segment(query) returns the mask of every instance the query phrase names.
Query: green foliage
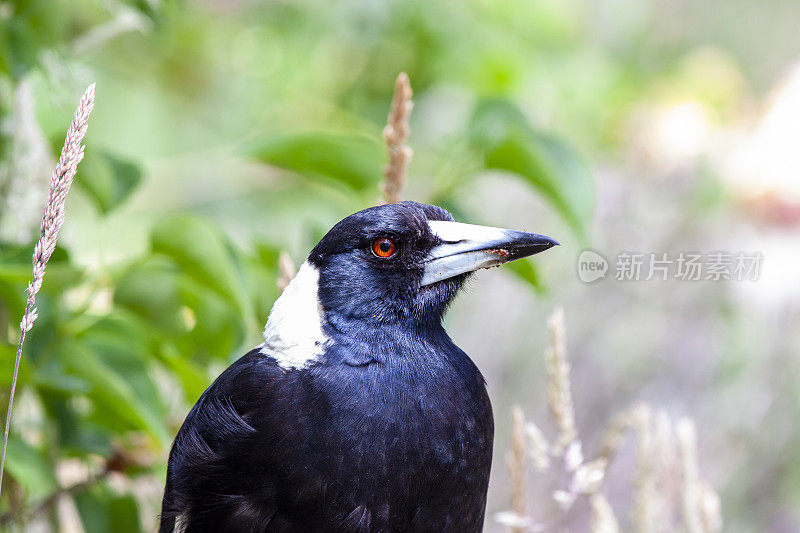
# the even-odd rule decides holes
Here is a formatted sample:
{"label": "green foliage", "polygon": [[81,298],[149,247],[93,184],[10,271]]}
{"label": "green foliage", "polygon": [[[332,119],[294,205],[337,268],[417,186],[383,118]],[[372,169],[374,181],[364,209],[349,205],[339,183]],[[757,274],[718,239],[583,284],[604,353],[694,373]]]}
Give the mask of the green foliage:
{"label": "green foliage", "polygon": [[76,182],[77,187],[83,189],[91,198],[101,213],[106,214],[123,202],[139,184],[142,178],[142,173],[139,167],[133,163],[103,152],[94,153],[90,150],[85,156],[81,166],[81,179]]}
{"label": "green foliage", "polygon": [[0,70],[5,74],[17,79],[36,66],[41,52],[49,47],[57,45],[60,38],[64,35],[66,26],[62,22],[66,15],[65,3],[61,2],[51,2],[32,0],[14,0],[9,3],[7,9],[12,11],[13,16],[3,21],[4,27],[0,35]]}
{"label": "green foliage", "polygon": [[592,178],[587,167],[568,146],[551,135],[538,131],[530,125],[520,109],[507,100],[492,99],[481,102],[475,111],[470,128],[473,144],[482,154],[485,167],[511,172],[523,178],[541,193],[565,219],[581,238],[585,239],[592,212],[593,200]]}
{"label": "green foliage", "polygon": [[36,448],[20,438],[14,437],[9,439],[7,453],[7,474],[20,482],[30,498],[38,499],[46,496],[58,488],[58,484],[51,463],[41,449]]}
{"label": "green foliage", "polygon": [[161,254],[172,259],[184,275],[199,286],[210,288],[219,298],[232,304],[240,316],[250,319],[253,311],[247,304],[247,291],[241,270],[237,266],[234,252],[221,231],[211,223],[201,218],[188,215],[180,215],[164,220],[156,226],[152,234],[152,249],[154,253]]}
{"label": "green foliage", "polygon": [[353,191],[362,192],[370,187],[373,191],[380,179],[385,161],[385,149],[376,139],[361,135],[320,132],[310,132],[279,137],[265,142],[254,150],[254,157],[258,160],[271,165],[295,172],[310,179],[322,179],[344,186]]}
{"label": "green foliage", "polygon": [[74,500],[86,531],[110,531],[123,533],[132,532],[138,532],[143,530],[140,523],[137,500],[131,495],[120,496],[107,487],[100,485],[78,494]]}
{"label": "green foliage", "polygon": [[537,293],[542,294],[546,290],[538,268],[533,260],[525,258],[508,264],[505,266],[522,280],[529,284]]}
{"label": "green foliage", "polygon": [[115,431],[142,431],[153,437],[162,446],[168,442],[168,434],[163,422],[163,416],[154,387],[140,354],[128,345],[132,337],[112,336],[102,338],[103,333],[94,326],[81,338],[82,342],[65,342],[56,355],[63,364],[67,373],[82,380],[89,387],[85,397],[91,401],[94,408],[90,418],[100,426]]}

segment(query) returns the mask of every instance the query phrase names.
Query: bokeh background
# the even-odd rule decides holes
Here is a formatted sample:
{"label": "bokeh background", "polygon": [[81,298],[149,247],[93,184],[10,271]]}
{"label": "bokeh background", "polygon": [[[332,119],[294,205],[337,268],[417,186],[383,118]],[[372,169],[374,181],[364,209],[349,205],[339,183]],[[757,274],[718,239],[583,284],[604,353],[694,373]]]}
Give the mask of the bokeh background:
{"label": "bokeh background", "polygon": [[[77,99],[89,82],[97,81],[97,102],[58,250],[47,270],[39,312],[23,358],[0,515],[3,529],[44,531],[154,531],[169,445],[190,405],[225,366],[256,344],[277,290],[278,254],[285,249],[298,264],[317,239],[341,217],[379,201],[385,150],[381,138],[397,73],[407,71],[415,92],[410,144],[414,150],[405,198],[444,205],[461,221],[525,229],[556,237],[563,245],[526,263],[478,274],[449,312],[447,329],[487,376],[498,428],[486,531],[503,531],[491,517],[509,506],[509,476],[504,466],[511,405],[518,404],[549,434],[542,353],[547,345],[546,316],[558,305],[564,306],[578,426],[589,451],[614,413],[641,400],[666,411],[670,417],[692,416],[698,423],[701,473],[720,494],[726,531],[800,531],[800,330],[797,326],[800,290],[800,3],[793,0],[466,0],[454,1],[296,0],[3,0],[0,11],[0,405],[7,399],[32,252],[49,178]],[[614,281],[613,259],[619,252],[667,253],[760,251],[764,258],[758,281]],[[630,526],[630,467],[622,459],[610,468],[607,495],[624,528]],[[613,261],[607,279],[586,285],[577,277],[577,255],[589,247]],[[532,513],[551,513],[550,506],[533,501]],[[579,517],[567,530],[586,530]]]}

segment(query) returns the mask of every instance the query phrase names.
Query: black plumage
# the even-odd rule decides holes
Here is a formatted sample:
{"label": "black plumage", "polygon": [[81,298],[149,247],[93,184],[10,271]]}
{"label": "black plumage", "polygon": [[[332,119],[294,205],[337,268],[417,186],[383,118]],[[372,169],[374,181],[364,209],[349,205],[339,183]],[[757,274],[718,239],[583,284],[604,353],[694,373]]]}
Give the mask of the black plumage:
{"label": "black plumage", "polygon": [[[284,354],[271,352],[268,343],[249,352],[223,372],[192,408],[177,436],[170,455],[160,531],[346,531],[350,532],[407,531],[479,531],[483,524],[492,453],[493,417],[483,377],[468,356],[454,344],[441,325],[442,315],[469,273],[430,274],[434,257],[448,244],[432,227],[431,221],[453,221],[442,208],[404,202],[364,210],[337,223],[312,251],[307,262],[318,276],[316,291],[324,340],[313,344],[319,349],[301,364],[286,364]],[[555,242],[533,234],[509,231],[505,243],[487,242],[483,248],[505,261],[549,248]],[[379,257],[371,246],[386,237],[398,247],[391,257]],[[463,248],[464,240],[451,242]]]}

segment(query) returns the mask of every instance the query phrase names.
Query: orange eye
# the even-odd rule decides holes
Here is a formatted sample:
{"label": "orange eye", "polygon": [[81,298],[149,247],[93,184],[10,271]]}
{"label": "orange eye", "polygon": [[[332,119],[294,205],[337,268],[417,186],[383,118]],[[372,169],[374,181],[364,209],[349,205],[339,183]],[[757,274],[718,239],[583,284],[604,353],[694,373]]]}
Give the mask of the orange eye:
{"label": "orange eye", "polygon": [[388,258],[394,255],[397,251],[397,246],[394,240],[386,237],[380,237],[382,238],[375,239],[372,244],[372,250],[375,255],[382,258]]}

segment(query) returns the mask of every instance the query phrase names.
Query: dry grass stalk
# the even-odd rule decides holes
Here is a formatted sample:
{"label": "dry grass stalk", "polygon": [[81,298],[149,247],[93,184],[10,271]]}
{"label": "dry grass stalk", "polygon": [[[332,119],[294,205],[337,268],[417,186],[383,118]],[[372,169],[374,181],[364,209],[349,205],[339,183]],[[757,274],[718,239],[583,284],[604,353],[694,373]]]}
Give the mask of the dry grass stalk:
{"label": "dry grass stalk", "polygon": [[32,279],[27,288],[27,300],[25,313],[20,324],[21,332],[17,352],[8,405],[2,455],[0,462],[0,492],[2,488],[2,480],[15,391],[23,345],[27,332],[31,330],[38,315],[35,306],[36,296],[42,286],[46,266],[56,246],[58,233],[64,221],[66,198],[77,170],[77,166],[83,158],[84,148],[81,143],[86,133],[89,116],[94,106],[95,85],[91,84],[82,97],[67,133],[60,157],[50,180],[49,192],[41,224],[40,238],[35,247],[32,260],[33,264]]}
{"label": "dry grass stalk", "polygon": [[697,441],[696,428],[693,422],[687,418],[683,418],[678,423],[676,427],[682,479],[682,486],[681,501],[685,526],[688,533],[712,533],[721,530],[722,524],[718,495],[706,484],[700,479],[697,454]]}
{"label": "dry grass stalk", "polygon": [[637,411],[637,437],[636,468],[634,476],[634,514],[633,519],[639,533],[652,533],[657,529],[655,470],[655,440],[652,428],[652,413],[649,407],[642,405]]}
{"label": "dry grass stalk", "polygon": [[638,405],[620,412],[613,416],[602,436],[598,448],[598,458],[603,458],[609,463],[613,460],[624,441],[627,433],[631,429],[636,428],[639,417],[639,411],[645,407],[642,405]]}
{"label": "dry grass stalk", "polygon": [[[511,451],[507,458],[507,463],[509,468],[511,480],[511,511],[520,517],[525,517],[527,513],[527,499],[528,495],[527,484],[527,458],[526,427],[524,414],[520,406],[513,406],[512,411]],[[521,527],[511,527],[513,533],[522,533],[525,529]]]}
{"label": "dry grass stalk", "polygon": [[296,267],[287,251],[281,251],[279,255],[278,263],[279,275],[277,282],[277,286],[282,292],[295,276],[297,271]]}
{"label": "dry grass stalk", "polygon": [[549,454],[550,452],[550,446],[540,428],[532,421],[526,422],[525,427],[527,438],[528,455],[535,469],[540,472],[544,472],[548,470],[551,463]]}
{"label": "dry grass stalk", "polygon": [[608,463],[605,458],[599,458],[592,461],[580,464],[575,470],[572,483],[575,491],[581,494],[593,494],[600,490],[605,480],[605,476]]}
{"label": "dry grass stalk", "polygon": [[591,511],[591,529],[592,533],[619,533],[620,529],[616,517],[610,504],[606,498],[600,492],[592,494],[590,499]]}
{"label": "dry grass stalk", "polygon": [[[688,533],[715,533],[721,530],[720,502],[716,493],[699,478],[696,448],[696,435],[693,423],[686,418],[675,426],[665,410],[654,412],[646,405],[640,404],[620,412],[612,418],[597,447],[598,452],[594,460],[585,461],[575,423],[574,407],[570,389],[570,366],[566,358],[564,316],[562,309],[556,309],[548,321],[551,339],[545,355],[549,408],[558,430],[558,443],[552,446],[535,423],[526,421],[520,407],[513,408],[512,447],[508,459],[511,476],[511,510],[496,515],[494,519],[515,531],[540,531],[559,530],[579,497],[588,497],[591,508],[591,531],[598,533],[618,533],[619,525],[610,504],[602,493],[609,463],[614,459],[628,434],[633,431],[637,437],[633,495],[632,523],[642,533],[684,530]],[[524,462],[526,456],[538,471],[559,480],[551,498],[560,508],[561,516],[544,524],[534,522],[527,514],[527,503],[520,498],[527,492]],[[678,505],[683,508],[685,527],[681,528],[676,522]],[[521,438],[521,426],[526,438]]]}
{"label": "dry grass stalk", "polygon": [[719,495],[714,491],[712,487],[706,483],[701,481],[700,485],[701,507],[701,516],[705,532],[716,533],[722,530],[723,522],[721,512],[721,503]]}
{"label": "dry grass stalk", "polygon": [[395,89],[387,124],[383,131],[383,135],[387,148],[389,161],[384,170],[385,181],[383,185],[384,203],[395,203],[401,201],[406,179],[406,171],[413,153],[411,148],[405,144],[410,136],[409,119],[413,107],[411,86],[407,74],[403,72],[399,74],[396,80]]}
{"label": "dry grass stalk", "polygon": [[674,522],[678,505],[681,482],[677,467],[678,461],[673,420],[664,409],[659,409],[654,415],[652,432],[653,440],[653,452],[654,480],[656,489],[654,493],[653,511],[659,523],[666,524]]}
{"label": "dry grass stalk", "polygon": [[700,511],[699,476],[697,461],[697,455],[696,430],[692,422],[685,418],[679,421],[677,429],[680,454],[681,473],[683,479],[681,500],[684,520],[688,533],[703,533],[703,528]]}
{"label": "dry grass stalk", "polygon": [[545,356],[547,376],[548,401],[550,410],[559,432],[558,438],[554,446],[554,454],[561,455],[577,437],[574,409],[570,385],[570,367],[566,354],[564,316],[563,309],[557,308],[548,320],[548,326],[551,338],[550,346],[546,352]]}

